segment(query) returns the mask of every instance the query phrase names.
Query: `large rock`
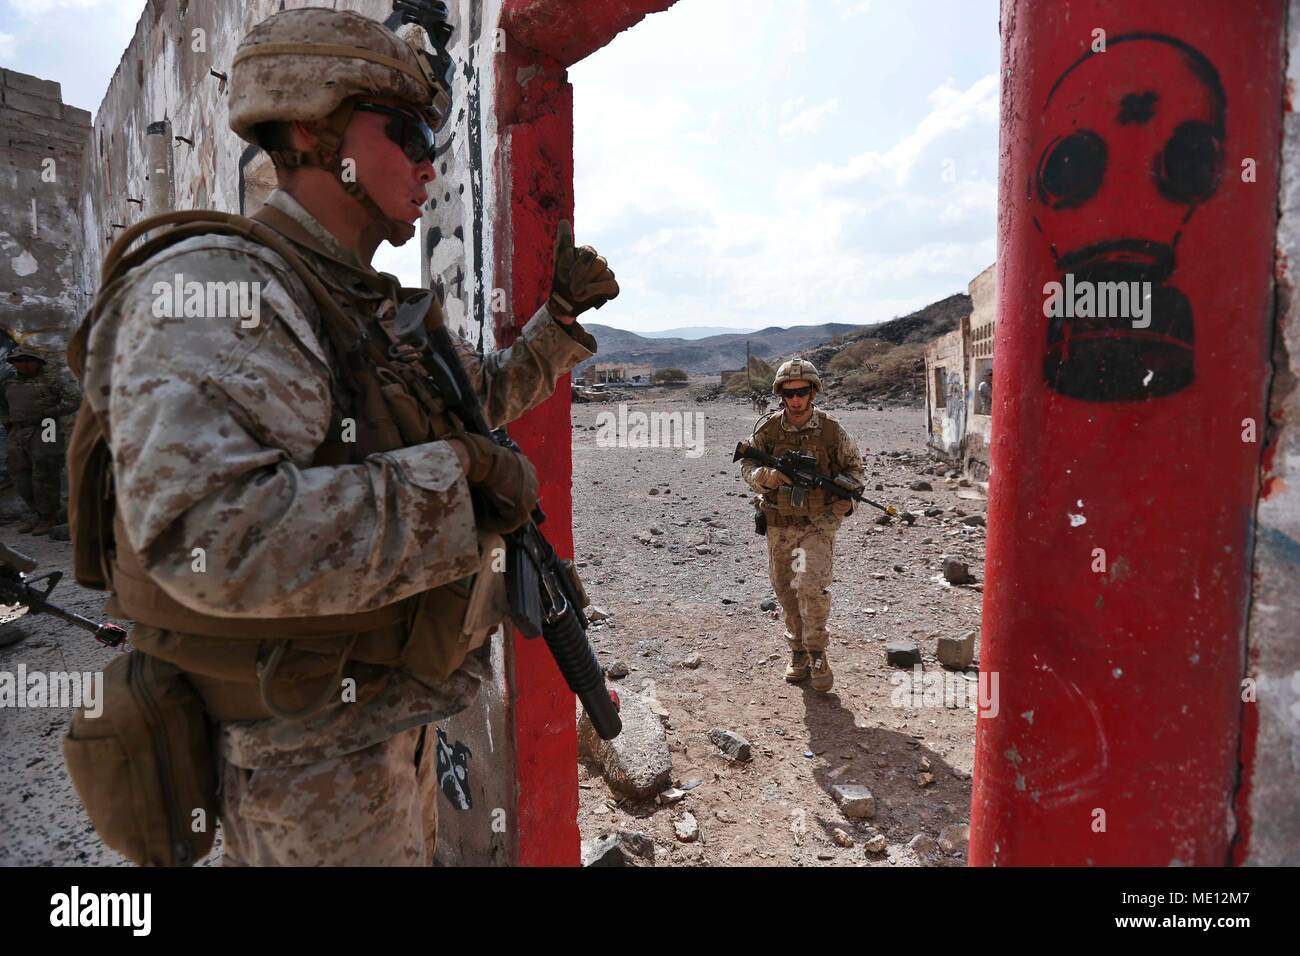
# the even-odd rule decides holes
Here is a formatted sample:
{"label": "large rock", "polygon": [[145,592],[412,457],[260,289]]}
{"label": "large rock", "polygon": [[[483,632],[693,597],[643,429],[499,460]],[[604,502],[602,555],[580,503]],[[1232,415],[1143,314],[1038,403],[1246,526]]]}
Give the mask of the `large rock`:
{"label": "large rock", "polygon": [[970,574],[967,564],[954,557],[948,556],[943,559],[943,573],[945,580],[954,585],[961,585],[969,583],[973,580]]}
{"label": "large rock", "polygon": [[969,667],[973,661],[976,637],[976,632],[972,630],[967,632],[959,637],[939,636],[937,644],[937,656],[941,664],[946,668],[963,670]]}
{"label": "large rock", "polygon": [[922,662],[919,647],[913,641],[892,641],[885,644],[887,663],[892,666],[910,668]]}
{"label": "large rock", "polygon": [[654,713],[646,698],[638,694],[622,694],[620,716],[623,725],[622,732],[611,741],[601,740],[584,711],[578,719],[579,754],[598,768],[611,788],[624,795],[639,799],[650,799],[670,786],[672,774],[671,758],[662,722]]}
{"label": "large rock", "polygon": [[832,787],[832,795],[844,814],[851,819],[869,819],[875,816],[875,799],[871,791],[865,786],[845,784]]}
{"label": "large rock", "polygon": [[675,835],[680,842],[694,842],[699,838],[700,832],[697,820],[690,812],[686,812],[674,825]]}
{"label": "large rock", "polygon": [[908,842],[907,847],[918,857],[923,857],[935,851],[937,844],[934,838],[924,833],[918,833]]}
{"label": "large rock", "polygon": [[582,845],[582,866],[587,867],[654,866],[654,842],[648,835],[634,831],[620,830],[615,833],[592,841],[584,841]]}
{"label": "large rock", "polygon": [[940,849],[947,853],[965,851],[969,840],[969,827],[961,824],[953,824],[944,827],[940,832],[937,843]]}
{"label": "large rock", "polygon": [[715,728],[709,732],[709,739],[725,754],[733,760],[744,762],[751,759],[751,744],[742,736],[730,731]]}
{"label": "large rock", "polygon": [[915,491],[931,491],[932,487],[931,483],[923,479],[917,479],[910,482],[909,489]]}

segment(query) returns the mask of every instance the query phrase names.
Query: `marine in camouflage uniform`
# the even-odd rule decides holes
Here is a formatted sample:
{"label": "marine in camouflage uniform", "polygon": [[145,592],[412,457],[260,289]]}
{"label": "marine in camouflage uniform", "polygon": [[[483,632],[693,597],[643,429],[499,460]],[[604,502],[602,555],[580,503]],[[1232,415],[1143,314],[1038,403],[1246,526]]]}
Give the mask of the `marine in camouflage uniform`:
{"label": "marine in camouflage uniform", "polygon": [[24,502],[33,513],[17,526],[19,533],[46,534],[55,524],[59,514],[68,417],[76,411],[81,399],[80,389],[70,373],[29,348],[16,348],[7,357],[19,374],[6,381],[0,391],[0,419],[7,433],[7,463],[10,477]]}
{"label": "marine in camouflage uniform", "polygon": [[[343,464],[320,464],[322,449],[337,437],[350,400],[340,391],[350,372],[322,328],[323,319],[305,285],[284,260],[264,245],[233,235],[205,235],[176,242],[110,286],[88,339],[84,381],[93,406],[109,418],[119,532],[163,597],[199,614],[254,624],[388,609],[480,572],[486,559],[486,519],[471,499],[471,488],[489,491],[499,474],[533,474],[525,459],[467,436],[415,443]],[[468,707],[491,666],[485,643],[443,680],[357,655],[336,673],[328,640],[313,667],[310,641],[299,641],[278,700],[288,710],[325,686],[328,703],[306,716],[245,719],[227,692],[268,666],[261,643],[139,624],[131,634],[134,647],[183,665],[220,725],[221,811],[225,865],[429,865],[437,832],[436,731],[430,725]],[[310,119],[383,96],[403,125],[427,115],[431,93],[414,72],[390,69],[383,60],[419,65],[412,50],[379,24],[351,12],[306,8],[276,14],[250,31],[237,53],[231,81],[231,127],[251,143],[264,134],[257,122]],[[595,352],[596,342],[572,317],[617,295],[613,274],[588,246],[574,251],[569,231],[561,228],[553,293],[509,349],[479,357],[462,341],[461,355],[493,426],[514,419],[550,395],[558,378]],[[349,248],[283,187],[268,198],[266,214],[342,309],[381,339],[392,328],[398,283],[372,269],[363,241]],[[261,321],[159,317],[154,295],[180,274],[188,282],[254,282],[261,291]],[[366,191],[344,187],[397,245],[414,229],[387,216]],[[285,49],[284,44],[350,46],[374,51],[379,62]],[[312,164],[282,142],[272,152],[278,170]],[[337,172],[338,153],[325,150],[314,164]],[[240,59],[245,49],[274,44],[280,52]],[[337,692],[343,675],[355,682],[355,703]],[[525,492],[518,492],[516,527],[532,505]],[[422,181],[433,179],[431,152],[419,161]],[[195,547],[203,549],[206,571],[195,573]],[[115,589],[131,583],[118,567]]]}
{"label": "marine in camouflage uniform", "polygon": [[[761,495],[759,505],[766,520],[770,579],[785,613],[786,639],[792,654],[785,679],[799,683],[811,675],[813,688],[825,692],[834,685],[827,651],[830,638],[827,623],[830,614],[835,536],[843,520],[853,509],[853,501],[836,498],[819,489],[808,492],[802,506],[794,505],[790,481],[776,469],[744,460],[741,467],[744,480]],[[812,406],[821,381],[813,364],[795,358],[781,365],[774,380],[773,391],[782,401],[782,412],[761,422],[750,439],[753,447],[777,457],[789,450],[816,456],[819,470],[825,474],[846,475],[860,483],[863,471],[861,456],[853,440],[835,419]]]}

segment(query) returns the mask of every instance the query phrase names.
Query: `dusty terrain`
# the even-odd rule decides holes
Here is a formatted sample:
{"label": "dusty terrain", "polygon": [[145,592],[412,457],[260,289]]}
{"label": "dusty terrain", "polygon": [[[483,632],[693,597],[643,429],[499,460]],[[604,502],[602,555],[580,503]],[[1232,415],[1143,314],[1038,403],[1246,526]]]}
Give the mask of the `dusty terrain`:
{"label": "dusty terrain", "polygon": [[[629,402],[629,410],[695,413],[703,415],[703,454],[689,458],[683,448],[598,448],[593,424],[610,405],[574,406],[575,532],[578,559],[591,596],[611,617],[591,632],[602,663],[624,662],[631,672],[613,683],[624,695],[651,687],[667,719],[675,785],[699,783],[675,806],[619,801],[597,774],[580,767],[580,828],[586,840],[623,828],[653,837],[657,865],[818,865],[961,864],[963,851],[915,853],[906,846],[918,833],[937,838],[944,827],[967,822],[975,716],[970,708],[893,707],[883,642],[910,637],[922,646],[927,672],[935,670],[933,634],[953,635],[977,627],[982,596],[976,588],[947,586],[939,570],[944,554],[962,556],[982,582],[984,529],[963,527],[951,508],[981,514],[984,503],[928,474],[935,492],[909,491],[925,464],[920,409],[834,411],[865,451],[869,496],[915,512],[941,506],[944,515],[881,527],[865,507],[847,521],[838,538],[831,653],[837,684],[829,696],[785,683],[782,624],[758,606],[770,595],[763,541],[753,533],[748,498],[731,458],[735,441],[747,436],[757,415],[740,403],[696,403],[683,392],[655,392]],[[0,864],[121,864],[97,840],[68,782],[59,745],[71,712],[54,708],[0,709]],[[0,649],[0,669],[99,670],[116,653],[51,618],[35,616],[0,625],[0,644],[14,627],[28,631],[26,641]],[[2,539],[40,561],[42,571],[70,566],[70,544],[16,533],[1,527]],[[876,796],[874,820],[848,821],[830,796],[835,784],[863,784]],[[753,745],[752,761],[732,764],[706,737],[714,727],[742,734]],[[65,607],[98,618],[103,595],[79,589],[69,578],[54,593]],[[689,844],[675,839],[673,826],[687,811],[698,820],[699,838]],[[885,852],[868,852],[863,843],[878,832],[887,839]],[[694,653],[701,658],[695,669],[679,665]],[[855,845],[836,845],[836,827]]]}
{"label": "dusty terrain", "polygon": [[[864,451],[869,498],[917,513],[940,506],[945,514],[882,527],[865,505],[846,521],[837,540],[830,657],[837,680],[830,695],[784,682],[783,624],[759,606],[770,594],[764,540],[753,533],[748,491],[731,459],[736,440],[747,437],[757,417],[747,404],[691,401],[664,393],[628,402],[628,410],[703,414],[703,454],[691,459],[681,448],[598,448],[595,423],[609,405],[574,406],[575,550],[591,599],[612,618],[591,632],[601,663],[625,662],[630,674],[610,683],[626,695],[653,682],[653,694],[666,711],[675,785],[701,780],[676,806],[622,802],[590,768],[582,768],[580,826],[587,841],[622,828],[654,837],[657,865],[819,865],[962,864],[965,851],[914,854],[906,846],[918,833],[937,838],[944,827],[968,823],[975,716],[971,709],[893,707],[884,642],[911,638],[920,645],[927,672],[936,669],[934,635],[957,635],[978,627],[982,596],[977,587],[949,587],[940,574],[943,555],[962,556],[979,582],[983,580],[984,529],[964,527],[952,509],[982,515],[985,503],[919,470],[930,462],[923,449],[923,409],[832,410]],[[876,798],[875,819],[856,825],[845,818],[830,794],[836,784],[865,784]],[[752,743],[753,759],[733,764],[707,737],[713,728],[736,732]],[[688,810],[698,822],[700,839],[686,844],[676,838],[673,825]],[[879,832],[888,840],[886,852],[866,852],[863,843]],[[907,485],[920,477],[932,482],[934,492],[910,491]],[[853,847],[835,843],[836,827],[853,841]],[[695,669],[681,665],[694,653],[702,659]]]}

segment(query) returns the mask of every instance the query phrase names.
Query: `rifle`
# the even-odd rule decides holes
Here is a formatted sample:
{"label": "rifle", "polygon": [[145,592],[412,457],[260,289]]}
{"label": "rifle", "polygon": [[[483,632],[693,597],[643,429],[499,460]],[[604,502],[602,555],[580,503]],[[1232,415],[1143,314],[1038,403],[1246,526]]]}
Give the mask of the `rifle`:
{"label": "rifle", "polygon": [[[24,605],[33,613],[46,613],[91,632],[98,642],[115,649],[127,640],[127,633],[122,627],[111,623],[100,624],[48,602],[49,596],[63,575],[63,571],[53,571],[33,578],[27,576],[38,566],[36,561],[0,543],[0,603]],[[42,581],[46,582],[43,591],[33,585]]]}
{"label": "rifle", "polygon": [[[587,621],[582,610],[590,603],[571,561],[560,560],[538,527],[546,518],[538,506],[527,524],[503,536],[507,542],[506,579],[511,623],[528,639],[543,636],[570,690],[578,697],[601,739],[611,740],[621,732],[621,721],[587,636]],[[429,330],[425,324],[433,293],[424,291],[400,304],[393,327],[401,343],[418,349],[425,372],[444,403],[469,432],[490,437],[498,444],[517,452],[519,448],[503,428],[491,429],[445,324]]]}
{"label": "rifle", "polygon": [[863,496],[863,486],[846,476],[832,476],[818,472],[816,457],[790,450],[777,457],[754,447],[749,442],[739,441],[733,456],[733,462],[748,459],[775,469],[789,478],[792,485],[791,503],[796,507],[803,507],[807,491],[820,488],[835,496],[868,504],[889,515],[899,514],[893,506],[882,505]]}

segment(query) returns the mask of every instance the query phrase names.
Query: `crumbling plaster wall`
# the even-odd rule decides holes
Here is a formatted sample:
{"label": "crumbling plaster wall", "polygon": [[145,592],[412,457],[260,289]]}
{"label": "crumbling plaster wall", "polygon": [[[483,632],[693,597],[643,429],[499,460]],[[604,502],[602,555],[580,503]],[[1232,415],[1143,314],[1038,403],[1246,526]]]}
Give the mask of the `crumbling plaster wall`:
{"label": "crumbling plaster wall", "polygon": [[[1254,537],[1254,581],[1249,620],[1246,679],[1255,685],[1244,704],[1236,862],[1261,865],[1300,865],[1300,663],[1300,588],[1296,587],[1300,574],[1300,298],[1296,292],[1296,270],[1300,260],[1300,121],[1287,99],[1284,105],[1276,269],[1278,289],[1273,348],[1273,377],[1269,409],[1271,428],[1264,460]],[[1300,84],[1300,0],[1291,0],[1288,13],[1286,82],[1289,90]]]}
{"label": "crumbling plaster wall", "polygon": [[84,306],[80,250],[80,216],[83,169],[82,152],[92,120],[88,112],[62,103],[60,84],[7,69],[0,69],[0,216],[0,328],[30,347],[61,353],[69,331]]}
{"label": "crumbling plaster wall", "polygon": [[[955,463],[960,461],[965,422],[966,391],[964,369],[966,352],[963,345],[968,321],[964,316],[960,327],[931,341],[926,347],[926,395],[929,429],[927,443]],[[944,370],[943,395],[938,394],[935,372],[939,367]]]}
{"label": "crumbling plaster wall", "polygon": [[980,403],[977,392],[980,381],[981,360],[992,359],[996,313],[996,263],[983,271],[968,284],[968,291],[972,301],[972,311],[970,316],[968,349],[965,356],[966,364],[967,399],[965,433],[962,442],[962,463],[964,471],[982,478],[988,477],[992,436],[992,414],[979,414]]}
{"label": "crumbling plaster wall", "polygon": [[[88,295],[97,287],[100,263],[114,237],[142,218],[176,209],[206,208],[251,214],[275,181],[264,153],[240,140],[228,127],[227,103],[230,62],[245,31],[279,9],[320,4],[261,0],[149,0],[97,113],[88,149],[88,174],[83,199],[83,285]],[[452,51],[456,61],[453,118],[441,135],[436,180],[418,242],[425,253],[424,280],[446,291],[449,316],[460,329],[475,325],[479,296],[490,306],[492,283],[491,229],[493,188],[484,188],[495,138],[490,97],[493,84],[484,80],[483,71],[491,68],[498,3],[461,0],[450,4],[456,29]],[[399,22],[388,0],[341,0],[338,4],[396,27]],[[151,138],[165,136],[170,169],[150,160]],[[471,132],[471,111],[483,126]],[[159,176],[171,181],[160,189]],[[488,102],[478,102],[480,89]]]}

